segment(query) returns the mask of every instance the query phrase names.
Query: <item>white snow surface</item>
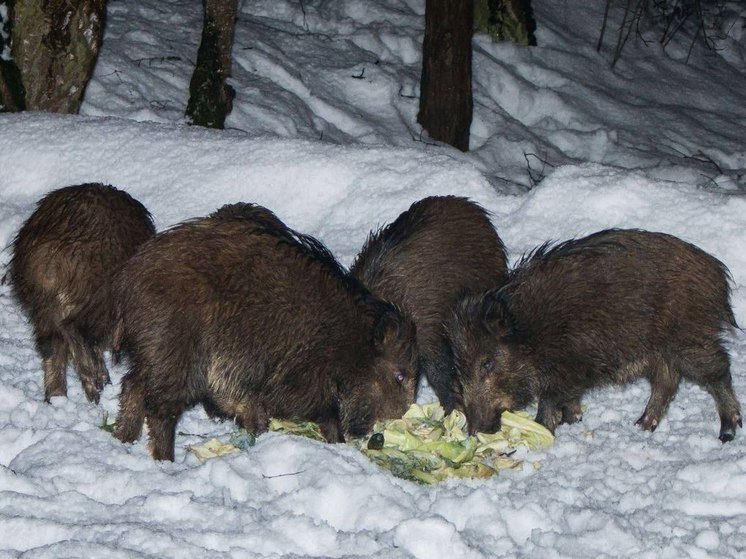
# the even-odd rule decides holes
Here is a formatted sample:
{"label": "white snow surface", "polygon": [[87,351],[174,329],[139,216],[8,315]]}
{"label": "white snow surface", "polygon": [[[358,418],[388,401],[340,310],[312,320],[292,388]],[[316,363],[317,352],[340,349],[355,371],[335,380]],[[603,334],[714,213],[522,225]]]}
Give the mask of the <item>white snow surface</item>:
{"label": "white snow surface", "polygon": [[[417,199],[436,194],[467,195],[488,209],[513,261],[541,242],[567,239],[611,227],[635,227],[675,234],[720,258],[732,271],[735,318],[746,325],[745,170],[746,81],[744,7],[729,2],[730,32],[718,51],[694,50],[688,65],[681,63],[689,45],[683,36],[666,49],[632,42],[612,72],[608,50],[594,51],[604,4],[534,0],[539,47],[525,48],[475,37],[473,150],[467,155],[429,141],[416,122],[424,0],[331,1],[253,0],[241,3],[231,81],[238,94],[225,132],[187,126],[183,117],[202,18],[200,0],[109,0],[107,26],[100,58],[79,117],[38,114],[0,115],[0,246],[6,247],[43,193],[67,184],[100,181],[124,188],[150,208],[159,230],[237,200],[263,203],[294,228],[318,236],[348,266],[370,230],[390,221]],[[554,446],[543,452],[524,452],[525,467],[487,480],[461,480],[425,487],[395,478],[350,447],[264,433],[251,450],[200,463],[184,448],[212,436],[227,436],[235,426],[210,420],[199,406],[186,413],[178,425],[175,463],[153,462],[143,440],[126,446],[99,428],[105,411],[114,417],[123,366],[110,365],[113,381],[97,406],[88,403],[71,369],[67,397],[43,403],[42,373],[29,325],[5,284],[0,299],[0,557],[421,557],[646,557],[743,557],[746,551],[746,435],[725,445],[717,439],[719,423],[712,398],[700,388],[684,382],[661,425],[652,435],[634,426],[650,393],[645,381],[588,393],[583,423],[558,428]],[[746,335],[739,330],[729,340],[736,393],[746,397]],[[0,267],[11,258],[7,249],[0,254]]]}

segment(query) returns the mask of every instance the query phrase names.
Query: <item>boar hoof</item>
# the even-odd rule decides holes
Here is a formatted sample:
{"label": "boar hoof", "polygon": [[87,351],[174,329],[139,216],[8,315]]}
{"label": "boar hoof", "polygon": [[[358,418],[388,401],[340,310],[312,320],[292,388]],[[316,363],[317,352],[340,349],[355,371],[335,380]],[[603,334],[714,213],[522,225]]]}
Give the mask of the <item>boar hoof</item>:
{"label": "boar hoof", "polygon": [[106,385],[111,384],[111,380],[109,375],[107,371],[98,374],[96,384],[96,388],[100,391],[102,391]]}
{"label": "boar hoof", "polygon": [[736,426],[742,427],[742,418],[739,412],[729,417],[721,417],[721,426],[719,438],[723,443],[731,441],[734,439],[736,431]]}
{"label": "boar hoof", "polygon": [[721,432],[719,436],[719,438],[723,444],[724,443],[734,440],[735,433],[732,431],[727,431],[729,432]]}
{"label": "boar hoof", "polygon": [[125,421],[118,418],[113,431],[113,436],[123,443],[133,443],[140,438],[141,429],[134,426],[127,425]]}
{"label": "boar hoof", "polygon": [[658,425],[658,419],[647,414],[643,414],[636,422],[636,425],[639,425],[642,429],[647,431],[654,432]]}
{"label": "boar hoof", "polygon": [[100,399],[100,389],[95,385],[85,384],[84,389],[87,399],[94,404],[98,404]]}
{"label": "boar hoof", "polygon": [[581,407],[579,403],[570,403],[572,404],[567,404],[562,407],[562,416],[561,423],[569,424],[573,424],[582,421],[583,417]]}
{"label": "boar hoof", "polygon": [[65,387],[55,387],[57,388],[52,388],[45,391],[45,396],[44,400],[47,404],[51,402],[51,398],[59,396],[65,397],[67,396],[67,392]]}

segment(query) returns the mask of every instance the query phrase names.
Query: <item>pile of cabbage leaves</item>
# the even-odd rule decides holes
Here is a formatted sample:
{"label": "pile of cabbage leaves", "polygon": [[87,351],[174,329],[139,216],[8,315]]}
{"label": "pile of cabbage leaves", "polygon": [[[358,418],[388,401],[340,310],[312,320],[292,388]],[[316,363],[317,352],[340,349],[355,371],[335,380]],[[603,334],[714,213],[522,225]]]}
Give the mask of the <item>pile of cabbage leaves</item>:
{"label": "pile of cabbage leaves", "polygon": [[[402,418],[376,423],[371,436],[350,442],[375,463],[398,477],[425,484],[434,484],[449,478],[489,478],[502,469],[522,467],[524,461],[514,456],[516,450],[522,447],[533,450],[544,449],[553,443],[554,437],[546,428],[534,421],[524,412],[502,412],[500,431],[492,434],[478,433],[474,436],[468,435],[466,429],[467,422],[463,413],[456,410],[447,415],[438,403],[420,405],[414,403]],[[192,445],[188,447],[201,461],[251,447],[255,439],[253,434],[239,429],[226,444],[214,438],[202,445]],[[325,441],[317,425],[311,422],[300,422],[272,419],[269,426],[270,431],[307,437],[321,441]]]}

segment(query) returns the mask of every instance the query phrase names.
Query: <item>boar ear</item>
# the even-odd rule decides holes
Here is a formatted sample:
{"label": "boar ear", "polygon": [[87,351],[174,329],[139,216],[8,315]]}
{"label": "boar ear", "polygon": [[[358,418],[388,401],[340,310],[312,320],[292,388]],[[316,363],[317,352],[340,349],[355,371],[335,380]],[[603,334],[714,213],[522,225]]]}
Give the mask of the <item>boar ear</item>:
{"label": "boar ear", "polygon": [[382,352],[396,340],[405,334],[405,321],[403,315],[399,309],[393,306],[388,306],[379,316],[374,327],[373,337],[374,346],[378,352]]}
{"label": "boar ear", "polygon": [[484,303],[482,307],[482,319],[485,326],[491,333],[500,338],[510,338],[514,332],[514,321],[510,309],[510,293],[504,288],[490,290],[484,294]]}

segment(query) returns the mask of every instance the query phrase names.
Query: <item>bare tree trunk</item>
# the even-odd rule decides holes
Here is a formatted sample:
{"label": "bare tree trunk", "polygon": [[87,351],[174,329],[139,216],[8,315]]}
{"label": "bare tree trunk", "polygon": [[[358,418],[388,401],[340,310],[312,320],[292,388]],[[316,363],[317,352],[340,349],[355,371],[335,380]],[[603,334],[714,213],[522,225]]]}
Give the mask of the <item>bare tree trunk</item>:
{"label": "bare tree trunk", "polygon": [[185,115],[190,118],[194,124],[223,129],[226,117],[231,111],[235,90],[225,82],[231,73],[231,54],[237,10],[237,0],[203,0],[204,12],[203,30],[195,68],[190,84],[190,96]]}
{"label": "bare tree trunk", "polygon": [[535,27],[530,0],[475,0],[475,17],[476,29],[480,32],[489,34],[495,42],[504,41],[510,41],[518,44],[536,46],[536,40],[534,35]]}
{"label": "bare tree trunk", "polygon": [[[103,35],[106,7],[106,0],[10,0],[13,16],[11,37],[12,41],[11,53],[13,61],[18,70],[25,95],[25,105],[26,109],[65,113],[78,113],[85,89],[94,69]],[[9,87],[12,81],[4,81]],[[7,78],[4,70],[3,79]]]}
{"label": "bare tree trunk", "polygon": [[463,151],[469,151],[469,131],[473,113],[472,88],[472,51],[471,42],[473,30],[473,0],[427,0],[421,83],[420,107],[417,121],[428,131],[432,138],[449,144]]}
{"label": "bare tree trunk", "polygon": [[10,34],[13,18],[13,6],[6,1],[0,0],[0,112],[16,112],[25,110],[25,95],[19,69],[12,59]]}
{"label": "bare tree trunk", "polygon": [[25,100],[25,93],[23,87],[19,70],[13,61],[0,59],[0,112],[18,112],[26,109]]}

